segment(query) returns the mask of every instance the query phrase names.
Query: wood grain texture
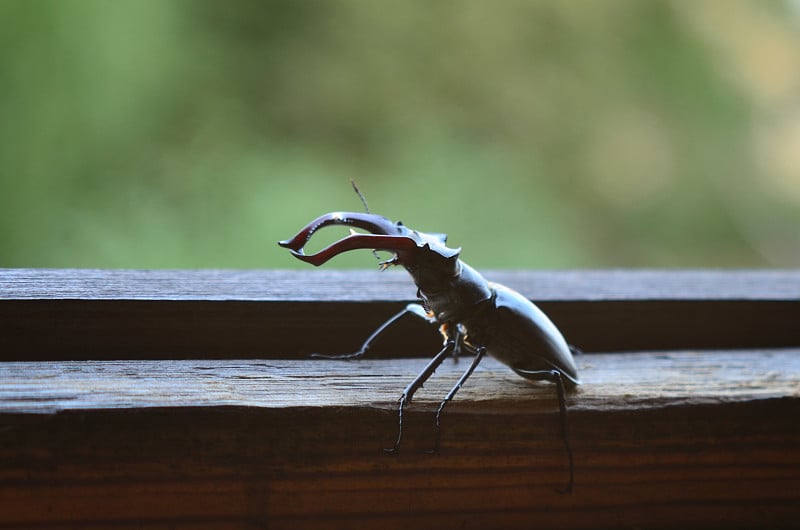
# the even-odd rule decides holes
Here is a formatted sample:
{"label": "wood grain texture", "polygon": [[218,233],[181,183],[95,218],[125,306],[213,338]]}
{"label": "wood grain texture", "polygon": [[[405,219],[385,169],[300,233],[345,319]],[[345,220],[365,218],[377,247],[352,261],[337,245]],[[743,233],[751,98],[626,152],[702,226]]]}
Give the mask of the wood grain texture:
{"label": "wood grain texture", "polygon": [[[15,362],[0,363],[0,413],[53,413],[65,410],[165,407],[205,407],[232,406],[278,408],[297,407],[369,407],[394,411],[401,390],[424,368],[425,359],[365,359],[344,361],[310,360],[230,360]],[[766,350],[651,352],[582,355],[576,359],[583,383],[570,394],[570,408],[592,410],[635,410],[680,404],[742,401],[800,396],[800,349]],[[492,358],[485,359],[459,395],[459,400],[490,403],[496,408],[523,411],[525,406],[554,408],[552,385],[527,382]],[[415,398],[414,403],[425,408],[436,406],[469,364],[468,360],[444,363]]]}
{"label": "wood grain texture", "polygon": [[398,393],[424,363],[419,359],[340,361],[265,361],[238,360],[0,363],[0,527],[260,528],[407,528],[411,526],[446,528],[727,527],[788,527],[800,517],[800,429],[800,349],[704,352],[655,352],[585,355],[578,360],[585,383],[569,395],[569,420],[576,465],[575,493],[559,495],[567,476],[553,385],[526,382],[491,360],[482,365],[444,414],[442,455],[426,455],[433,438],[432,411],[468,363],[445,363],[411,404],[402,452],[394,457],[382,454],[396,433],[395,407]]}
{"label": "wood grain texture", "polygon": [[[414,298],[414,286],[403,271],[160,271],[8,270],[0,270],[0,360],[23,360],[245,358],[306,357],[324,344],[326,354],[354,351],[372,330]],[[796,271],[645,271],[489,272],[486,277],[503,282],[537,302],[562,330],[569,341],[587,351],[623,351],[654,349],[792,347],[800,344],[800,274]],[[410,318],[401,322],[375,349],[388,357],[428,355],[440,344],[437,332],[425,323]]]}
{"label": "wood grain texture", "polygon": [[[283,302],[321,301],[374,302],[406,302],[414,299],[415,289],[408,274],[398,267],[384,271],[319,269],[298,270],[161,270],[55,269],[0,269],[0,300],[195,300]],[[505,284],[537,302],[650,300],[760,300],[793,301],[800,299],[800,270],[593,270],[547,271],[490,270],[482,272],[488,280]]]}
{"label": "wood grain texture", "polygon": [[3,421],[0,478],[0,528],[121,527],[152,528],[468,528],[581,528],[792,527],[800,513],[800,491],[796,401],[762,400],[728,406],[651,409],[622,415],[576,411],[570,416],[576,463],[576,485],[573,495],[558,494],[566,479],[566,466],[555,414],[518,415],[456,408],[448,412],[441,456],[426,455],[432,433],[430,412],[409,414],[408,444],[393,458],[380,450],[391,442],[395,416],[378,409],[159,408],[67,413]]}
{"label": "wood grain texture", "polygon": [[397,396],[441,344],[434,328],[410,318],[377,343],[371,358],[351,362],[308,360],[308,352],[342,353],[356,349],[373,328],[413,298],[414,288],[404,273],[352,271],[122,271],[0,270],[0,419],[0,528],[532,528],[795,527],[800,517],[800,274],[796,271],[694,271],[488,272],[487,277],[506,283],[539,303],[574,343],[592,352],[577,358],[583,384],[568,395],[570,436],[575,456],[575,492],[568,496],[555,491],[566,484],[567,470],[553,385],[527,382],[488,358],[444,412],[441,456],[424,454],[433,444],[433,411],[468,363],[445,363],[420,391],[408,411],[402,453],[388,457],[381,449],[394,443]]}

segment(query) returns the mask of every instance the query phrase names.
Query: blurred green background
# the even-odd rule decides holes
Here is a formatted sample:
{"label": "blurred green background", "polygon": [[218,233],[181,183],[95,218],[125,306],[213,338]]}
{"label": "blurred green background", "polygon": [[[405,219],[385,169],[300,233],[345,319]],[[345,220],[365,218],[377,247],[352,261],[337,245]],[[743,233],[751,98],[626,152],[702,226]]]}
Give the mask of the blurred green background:
{"label": "blurred green background", "polygon": [[[275,245],[317,215],[330,211],[363,209],[348,180],[356,179],[374,211],[424,231],[447,232],[466,260],[478,268],[684,267],[798,267],[800,257],[800,4],[788,1],[512,1],[406,1],[0,0],[0,267],[271,268],[305,267]],[[366,251],[330,262],[330,266],[374,267],[375,259]]]}

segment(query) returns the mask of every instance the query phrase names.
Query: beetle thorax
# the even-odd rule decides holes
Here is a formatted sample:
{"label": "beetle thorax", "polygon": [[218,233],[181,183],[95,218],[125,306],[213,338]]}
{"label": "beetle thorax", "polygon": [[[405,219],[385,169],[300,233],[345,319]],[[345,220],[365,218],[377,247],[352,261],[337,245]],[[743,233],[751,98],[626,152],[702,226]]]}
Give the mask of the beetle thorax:
{"label": "beetle thorax", "polygon": [[492,294],[489,286],[485,279],[473,268],[459,260],[455,260],[453,274],[434,278],[427,277],[419,271],[411,271],[419,289],[419,295],[423,303],[439,322],[461,322],[468,319],[479,303],[491,298]]}

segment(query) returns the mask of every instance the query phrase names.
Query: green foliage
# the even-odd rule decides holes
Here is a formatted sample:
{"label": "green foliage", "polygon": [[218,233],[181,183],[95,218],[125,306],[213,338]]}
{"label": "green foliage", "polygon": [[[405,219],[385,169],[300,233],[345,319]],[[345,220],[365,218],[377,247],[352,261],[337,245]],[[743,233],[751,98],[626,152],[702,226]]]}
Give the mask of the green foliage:
{"label": "green foliage", "polygon": [[[760,187],[770,168],[758,163],[752,143],[760,109],[744,87],[733,80],[721,51],[710,45],[698,9],[688,2],[616,0],[604,2],[484,1],[386,3],[369,0],[322,1],[0,0],[0,267],[300,267],[276,243],[322,212],[362,209],[348,182],[355,177],[374,211],[422,230],[449,232],[451,245],[464,247],[463,257],[476,267],[736,266],[797,265],[799,253],[771,251],[797,243],[798,200]],[[367,253],[355,253],[330,265],[369,267],[375,260]],[[735,4],[753,11],[780,18],[779,4]]]}

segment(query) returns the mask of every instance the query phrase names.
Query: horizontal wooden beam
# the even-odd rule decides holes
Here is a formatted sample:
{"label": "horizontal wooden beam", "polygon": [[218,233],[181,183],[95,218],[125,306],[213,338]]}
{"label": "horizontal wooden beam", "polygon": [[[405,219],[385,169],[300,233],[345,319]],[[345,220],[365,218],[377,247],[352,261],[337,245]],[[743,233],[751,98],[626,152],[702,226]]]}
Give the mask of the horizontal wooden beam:
{"label": "horizontal wooden beam", "polygon": [[[279,408],[304,407],[367,407],[395,410],[400,392],[426,364],[423,359],[297,360],[197,360],[167,361],[112,361],[0,362],[0,413],[51,413],[67,410],[167,407],[209,407],[232,406]],[[572,392],[570,401],[572,410],[635,410],[694,402],[714,403],[791,397],[800,390],[800,349],[654,352],[582,355],[576,360],[583,383]],[[544,397],[547,410],[557,410],[551,385],[529,383],[492,358],[486,358],[458,398],[524,413],[526,406],[542,406],[536,399]],[[414,399],[414,403],[428,409],[438,403],[468,366],[468,361],[444,363]]]}
{"label": "horizontal wooden beam", "polygon": [[426,361],[441,346],[435,328],[410,318],[377,344],[370,358],[353,362],[311,360],[306,355],[313,350],[335,353],[354,350],[374,327],[413,298],[413,285],[402,271],[136,271],[0,270],[0,425],[0,528],[130,527],[151,528],[320,528],[453,528],[722,527],[790,527],[800,520],[800,433],[800,273],[791,271],[697,271],[487,272],[489,278],[507,284],[540,304],[572,342],[589,351],[646,350],[633,353],[591,353],[576,358],[583,383],[568,395],[569,435],[575,458],[575,491],[570,495],[559,494],[568,476],[553,385],[528,382],[487,358],[442,416],[442,454],[426,455],[433,442],[433,411],[467,364],[444,363],[407,409],[403,446],[397,456],[382,453],[397,435],[397,397]]}
{"label": "horizontal wooden beam", "polygon": [[235,528],[247,526],[278,528],[450,528],[729,527],[789,527],[800,518],[800,430],[800,349],[583,355],[577,359],[584,383],[568,396],[570,440],[575,456],[575,490],[570,496],[559,493],[568,476],[553,385],[527,382],[488,358],[442,415],[443,442],[440,456],[425,454],[433,442],[433,410],[467,364],[445,363],[409,406],[401,454],[388,456],[381,449],[392,444],[397,431],[396,398],[424,363],[421,359],[341,361],[293,360],[249,360],[29,362],[0,362],[0,528],[124,527],[155,528]]}
{"label": "horizontal wooden beam", "polygon": [[[0,269],[0,300],[135,300],[295,302],[406,302],[414,299],[415,290],[408,273],[396,268],[384,271],[320,269],[296,270],[154,270],[100,269]],[[504,284],[539,302],[675,300],[792,301],[800,300],[800,270],[623,270],[528,271],[516,270],[496,270],[482,271],[487,279]]]}
{"label": "horizontal wooden beam", "polygon": [[[355,350],[372,330],[414,298],[414,286],[404,272],[314,270],[302,271],[0,270],[0,360],[251,358],[304,358],[311,352],[342,353]],[[800,345],[800,271],[624,271],[514,272],[488,271],[486,276],[520,291],[549,314],[571,343],[589,352],[658,349],[791,347]],[[407,319],[374,348],[388,357],[428,356],[441,343],[435,330],[423,322]]]}

